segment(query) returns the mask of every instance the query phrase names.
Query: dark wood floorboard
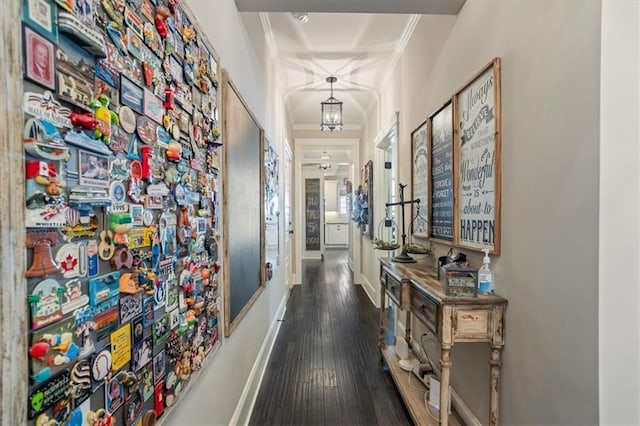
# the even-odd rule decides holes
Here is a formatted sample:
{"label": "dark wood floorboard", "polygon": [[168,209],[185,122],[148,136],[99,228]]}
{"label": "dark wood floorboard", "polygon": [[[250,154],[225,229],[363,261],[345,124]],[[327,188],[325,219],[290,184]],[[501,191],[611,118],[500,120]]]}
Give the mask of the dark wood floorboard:
{"label": "dark wood floorboard", "polygon": [[360,286],[354,285],[347,264],[347,250],[327,250],[324,261],[309,260],[303,262],[303,283],[292,290],[285,315],[268,364],[250,421],[250,425],[319,425],[410,425],[411,421],[390,376],[380,366],[377,347],[378,313]]}

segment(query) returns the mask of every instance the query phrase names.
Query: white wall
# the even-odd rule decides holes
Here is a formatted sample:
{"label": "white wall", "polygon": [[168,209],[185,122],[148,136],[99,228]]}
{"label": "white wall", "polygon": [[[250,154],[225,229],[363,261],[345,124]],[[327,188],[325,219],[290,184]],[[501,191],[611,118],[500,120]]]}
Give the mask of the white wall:
{"label": "white wall", "polygon": [[[600,2],[543,1],[495,2],[470,1],[466,3],[453,23],[432,18],[421,20],[381,100],[381,108],[400,109],[400,159],[407,165],[410,157],[410,132],[439,107],[495,56],[502,57],[503,162],[502,199],[502,254],[491,263],[496,275],[496,292],[509,299],[501,389],[501,423],[506,424],[594,424],[598,422],[598,254],[599,156]],[[453,386],[483,424],[488,422],[488,349],[486,345],[459,345],[453,349]],[[364,133],[366,144],[381,128],[376,117],[385,115],[375,112]],[[377,278],[377,264],[369,262],[365,273],[370,281]],[[400,182],[409,180],[408,168],[400,166]],[[479,267],[481,255],[469,252],[472,263]],[[362,147],[364,158],[371,153],[371,148]],[[363,249],[363,269],[366,262],[366,245]],[[438,254],[447,249],[439,246]]]}
{"label": "white wall", "polygon": [[[368,115],[367,124],[363,131],[360,153],[360,161],[363,166],[369,160],[374,160],[374,174],[378,178],[374,183],[378,197],[374,201],[374,224],[377,228],[379,220],[384,216],[384,204],[386,196],[386,188],[379,187],[384,175],[381,171],[383,156],[380,150],[375,148],[376,141],[387,132],[395,119],[395,112],[399,110],[398,151],[399,163],[393,166],[397,168],[398,183],[410,184],[410,134],[427,117],[427,111],[423,106],[427,100],[425,96],[416,96],[416,91],[422,91],[425,79],[436,62],[445,41],[455,21],[456,17],[444,16],[422,16],[417,26],[387,84],[381,88],[381,99],[379,104],[373,106]],[[379,306],[379,264],[376,258],[387,256],[387,252],[374,250],[371,240],[360,236],[362,279],[364,288],[375,305]],[[407,186],[407,197],[410,192]]]}
{"label": "white wall", "polygon": [[[187,397],[179,398],[179,403],[168,423],[184,425],[222,425],[230,422],[271,324],[276,320],[275,316],[279,307],[287,295],[282,268],[278,268],[274,277],[229,338],[223,339],[221,347],[194,382]],[[282,144],[286,136],[284,110],[282,103],[283,96],[276,81],[266,49],[256,49],[255,44],[261,42],[256,33],[246,34],[243,20],[232,0],[219,0],[214,2],[188,1],[189,6],[197,17],[207,36],[219,54],[221,65],[229,70],[230,77],[271,140],[282,155]],[[256,389],[252,388],[248,396],[249,401]],[[242,421],[245,412],[239,414]],[[220,324],[224,322],[221,317]]]}
{"label": "white wall", "polygon": [[639,313],[640,299],[638,262],[640,258],[640,228],[638,222],[640,215],[640,150],[638,144],[640,133],[640,85],[638,80],[640,73],[640,5],[636,2],[604,2],[602,10],[602,49],[601,72],[600,184],[599,337],[599,389],[600,425],[640,424],[640,318]]}

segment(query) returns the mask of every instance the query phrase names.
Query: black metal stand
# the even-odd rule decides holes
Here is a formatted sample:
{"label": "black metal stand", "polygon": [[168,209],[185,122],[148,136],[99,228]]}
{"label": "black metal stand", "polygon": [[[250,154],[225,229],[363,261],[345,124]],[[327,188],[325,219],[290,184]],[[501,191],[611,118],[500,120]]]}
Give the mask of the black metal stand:
{"label": "black metal stand", "polygon": [[399,184],[400,190],[400,201],[393,203],[386,203],[385,205],[386,207],[397,206],[401,206],[402,210],[402,250],[401,254],[394,257],[391,260],[395,262],[402,263],[412,263],[417,262],[407,252],[406,243],[405,218],[405,205],[410,205],[415,203],[419,205],[420,199],[411,200],[407,201],[404,200],[404,189],[407,185]]}

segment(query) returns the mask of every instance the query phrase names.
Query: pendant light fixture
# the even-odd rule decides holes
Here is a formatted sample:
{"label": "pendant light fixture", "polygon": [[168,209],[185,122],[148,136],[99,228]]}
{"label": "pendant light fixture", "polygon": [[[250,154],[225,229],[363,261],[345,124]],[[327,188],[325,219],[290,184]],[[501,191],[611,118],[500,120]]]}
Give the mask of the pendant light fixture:
{"label": "pendant light fixture", "polygon": [[342,102],[333,97],[333,84],[337,81],[337,77],[331,76],[326,78],[326,82],[330,83],[331,90],[329,98],[321,103],[321,131],[327,131],[342,130],[343,123],[342,122]]}

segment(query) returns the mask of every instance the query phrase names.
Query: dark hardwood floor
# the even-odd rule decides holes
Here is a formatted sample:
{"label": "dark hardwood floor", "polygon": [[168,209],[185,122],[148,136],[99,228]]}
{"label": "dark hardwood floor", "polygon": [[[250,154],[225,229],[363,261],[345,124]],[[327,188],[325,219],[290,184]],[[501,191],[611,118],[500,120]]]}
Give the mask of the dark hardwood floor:
{"label": "dark hardwood floor", "polygon": [[377,347],[378,313],[360,286],[354,285],[347,264],[347,250],[327,250],[324,261],[304,261],[302,285],[293,287],[286,313],[273,349],[250,420],[250,425],[410,425],[411,421],[391,378],[380,366]]}

